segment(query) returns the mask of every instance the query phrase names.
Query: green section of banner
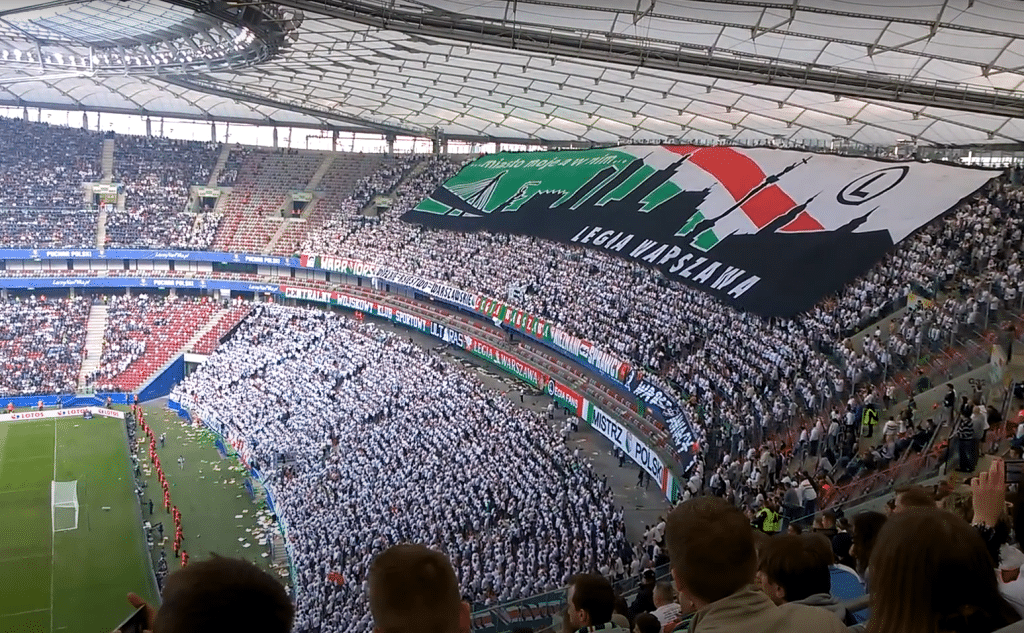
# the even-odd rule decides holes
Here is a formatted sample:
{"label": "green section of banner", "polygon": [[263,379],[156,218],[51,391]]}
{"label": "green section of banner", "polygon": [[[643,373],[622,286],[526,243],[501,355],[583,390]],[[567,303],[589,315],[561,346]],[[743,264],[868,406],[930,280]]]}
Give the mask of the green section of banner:
{"label": "green section of banner", "polygon": [[498,319],[504,323],[533,336],[548,342],[552,341],[553,335],[551,324],[524,311],[512,307],[498,300],[484,297],[480,297],[475,308],[479,312]]}
{"label": "green section of banner", "polygon": [[[503,210],[516,208],[518,202],[526,200],[535,192],[549,190],[566,191],[566,200],[602,170],[609,169],[609,179],[620,169],[636,160],[632,155],[616,150],[595,149],[574,151],[515,153],[504,152],[485,156],[467,165],[443,186],[475,208],[490,213],[507,201]],[[443,215],[447,208],[428,197],[416,207],[417,211]]]}

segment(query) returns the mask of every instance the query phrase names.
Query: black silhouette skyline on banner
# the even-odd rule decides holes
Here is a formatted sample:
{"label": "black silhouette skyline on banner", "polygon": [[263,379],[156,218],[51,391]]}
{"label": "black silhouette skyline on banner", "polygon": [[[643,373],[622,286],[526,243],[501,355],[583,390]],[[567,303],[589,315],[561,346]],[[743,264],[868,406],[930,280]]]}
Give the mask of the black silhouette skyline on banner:
{"label": "black silhouette skyline on banner", "polygon": [[[640,157],[619,168],[611,166],[600,169],[575,191],[538,190],[522,202],[523,187],[489,211],[474,206],[442,184],[429,197],[452,210],[445,214],[410,210],[401,219],[434,228],[463,232],[486,231],[539,237],[566,245],[579,245],[604,251],[636,262],[644,255],[631,256],[631,252],[645,240],[680,249],[680,257],[691,255],[687,264],[705,257],[707,263],[689,270],[689,278],[671,270],[678,258],[656,266],[669,278],[697,288],[738,307],[765,316],[791,316],[808,310],[822,299],[841,290],[845,284],[864,273],[894,245],[888,230],[855,233],[872,212],[860,212],[838,230],[802,233],[776,233],[801,214],[814,197],[787,209],[756,234],[735,234],[727,236],[706,252],[693,246],[691,241],[728,213],[742,213],[741,203],[770,185],[785,186],[785,178],[804,161],[796,161],[777,174],[766,176],[756,188],[729,209],[694,224],[683,236],[675,235],[707,202],[711,187],[694,190],[681,189],[645,212],[646,198],[672,179],[690,155],[684,156],[647,176],[621,198],[599,202],[635,176],[647,163]],[[634,238],[620,251],[574,241],[586,227],[597,227]],[[744,271],[735,282],[719,289],[712,287],[721,272],[731,268]],[[692,278],[714,262],[720,266],[705,283],[695,283]],[[760,278],[737,296],[728,293],[745,279]],[[547,182],[553,180],[557,172],[545,174]],[[494,178],[515,177],[505,172]]]}

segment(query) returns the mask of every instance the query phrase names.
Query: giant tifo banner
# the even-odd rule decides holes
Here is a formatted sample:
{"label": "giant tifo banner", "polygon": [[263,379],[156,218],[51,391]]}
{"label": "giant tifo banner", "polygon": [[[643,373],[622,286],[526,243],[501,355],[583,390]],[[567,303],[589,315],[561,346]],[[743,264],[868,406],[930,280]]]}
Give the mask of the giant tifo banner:
{"label": "giant tifo banner", "polygon": [[401,219],[441,229],[470,232],[479,230],[535,236],[567,245],[582,245],[656,267],[668,276],[746,310],[768,316],[788,316],[803,312],[865,272],[897,243],[974,192],[1001,172],[925,162],[890,162],[786,150],[647,145],[576,151],[491,154],[470,163]]}

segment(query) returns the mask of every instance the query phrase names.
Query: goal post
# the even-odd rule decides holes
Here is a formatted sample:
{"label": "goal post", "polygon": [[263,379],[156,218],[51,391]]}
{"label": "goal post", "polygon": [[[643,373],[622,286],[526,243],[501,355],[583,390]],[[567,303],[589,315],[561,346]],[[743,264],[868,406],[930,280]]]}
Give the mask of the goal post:
{"label": "goal post", "polygon": [[52,527],[54,532],[73,530],[77,529],[78,525],[79,506],[77,492],[77,480],[65,482],[51,481],[51,505]]}

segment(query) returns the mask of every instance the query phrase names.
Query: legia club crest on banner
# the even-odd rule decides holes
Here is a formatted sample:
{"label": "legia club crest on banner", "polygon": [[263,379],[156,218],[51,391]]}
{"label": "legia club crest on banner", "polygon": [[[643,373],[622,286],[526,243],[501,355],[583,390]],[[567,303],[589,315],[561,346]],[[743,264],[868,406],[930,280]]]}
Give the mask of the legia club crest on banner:
{"label": "legia club crest on banner", "polygon": [[782,150],[679,146],[621,146],[613,149],[488,155],[470,163],[402,219],[445,230],[498,232],[534,236],[560,243],[598,249],[660,269],[666,275],[741,308],[767,316],[789,316],[806,310],[870,268],[898,242],[981,187],[999,172],[919,162],[891,162]]}

